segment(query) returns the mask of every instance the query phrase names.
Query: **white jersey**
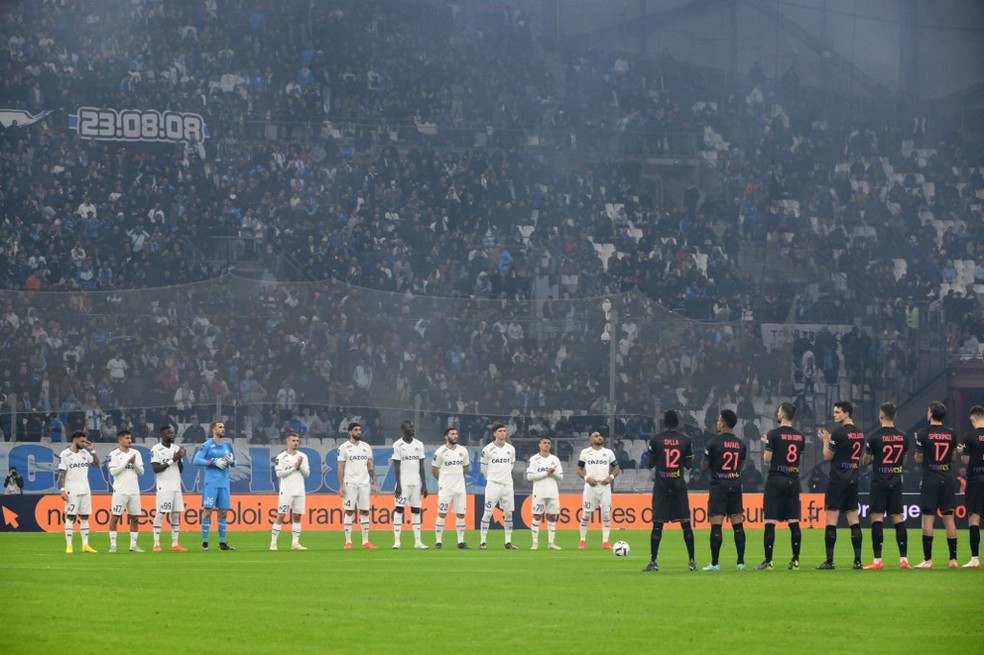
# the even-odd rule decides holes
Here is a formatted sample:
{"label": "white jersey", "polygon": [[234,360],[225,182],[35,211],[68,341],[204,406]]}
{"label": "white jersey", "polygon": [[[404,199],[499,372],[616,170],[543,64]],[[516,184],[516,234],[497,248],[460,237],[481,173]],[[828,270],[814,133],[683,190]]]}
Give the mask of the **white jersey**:
{"label": "white jersey", "polygon": [[156,443],[151,450],[151,462],[166,465],[164,470],[156,474],[157,492],[181,492],[181,477],[179,469],[176,462],[176,454],[181,447],[173,443],[167,447],[160,443]]}
{"label": "white jersey", "polygon": [[73,453],[72,448],[66,448],[60,453],[58,470],[66,472],[64,486],[68,493],[74,495],[91,493],[88,477],[88,470],[94,460],[92,454],[87,450],[83,449]]}
{"label": "white jersey", "polygon": [[344,462],[344,484],[352,484],[367,485],[371,482],[368,465],[373,456],[372,447],[363,442],[354,443],[346,440],[338,449],[337,459],[339,463]]}
{"label": "white jersey", "polygon": [[392,460],[400,462],[400,481],[401,487],[420,487],[423,482],[420,476],[420,464],[425,458],[425,448],[422,442],[414,438],[409,444],[402,438],[394,442]]}
{"label": "white jersey", "polygon": [[452,449],[443,444],[434,454],[433,465],[439,471],[439,485],[442,490],[449,490],[456,489],[463,492],[466,488],[464,477],[464,467],[470,464],[466,447],[459,445]]}
{"label": "white jersey", "polygon": [[[542,498],[559,498],[559,484],[563,479],[563,472],[560,460],[553,454],[544,457],[539,452],[530,457],[526,473],[527,479],[533,482],[532,492],[535,497]],[[554,469],[552,473],[547,472],[552,468]]]}
{"label": "white jersey", "polygon": [[[306,494],[304,481],[310,474],[310,467],[307,455],[301,451],[297,451],[292,455],[285,449],[276,458],[276,473],[280,481],[280,495],[298,496]],[[300,466],[294,466],[300,457]],[[348,467],[346,467],[346,478],[348,471]]]}
{"label": "white jersey", "polygon": [[[121,494],[139,494],[139,486],[138,477],[144,473],[144,466],[140,452],[132,448],[125,453],[116,448],[108,456],[108,468],[114,479],[112,484],[114,493]],[[136,456],[133,462],[129,464],[129,458]]]}
{"label": "white jersey", "polygon": [[582,450],[578,458],[578,462],[583,464],[587,479],[587,476],[599,481],[609,476],[612,466],[616,464],[617,459],[613,451],[607,448],[596,449],[589,447]]}
{"label": "white jersey", "polygon": [[513,484],[512,472],[516,459],[516,450],[510,443],[505,443],[500,447],[493,441],[485,446],[482,451],[480,461],[482,468],[488,482],[493,482],[509,486]]}

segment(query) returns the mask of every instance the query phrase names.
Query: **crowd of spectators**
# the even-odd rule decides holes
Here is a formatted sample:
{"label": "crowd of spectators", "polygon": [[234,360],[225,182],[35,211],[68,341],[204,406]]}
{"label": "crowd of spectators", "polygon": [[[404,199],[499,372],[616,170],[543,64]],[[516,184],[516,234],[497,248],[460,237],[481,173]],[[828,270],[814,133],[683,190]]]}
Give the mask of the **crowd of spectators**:
{"label": "crowd of spectators", "polygon": [[[431,2],[257,2],[206,0],[86,3],[48,0],[14,5],[0,16],[0,96],[11,107],[54,112],[39,124],[0,131],[0,249],[2,390],[37,430],[48,415],[108,435],[122,420],[138,426],[151,411],[184,423],[214,414],[215,405],[240,408],[254,439],[270,440],[291,421],[333,437],[348,418],[362,417],[372,440],[384,438],[380,407],[421,405],[439,424],[458,421],[467,437],[480,438],[490,416],[507,417],[511,433],[576,435],[608,413],[608,347],[599,340],[605,322],[595,297],[616,299],[617,433],[644,439],[659,408],[674,404],[698,415],[707,407],[795,395],[806,401],[818,386],[916,368],[906,347],[937,321],[947,326],[950,349],[976,357],[984,331],[974,285],[984,283],[983,157],[937,118],[852,116],[797,85],[795,72],[772,82],[758,69],[727,83],[666,53],[652,60],[602,49],[552,49],[541,40],[539,17],[501,3],[474,7]],[[202,113],[212,132],[204,144],[125,144],[85,140],[65,128],[67,116],[81,106],[166,109]],[[218,278],[231,264],[221,244],[233,243],[238,261],[286,261],[306,284],[271,286]],[[673,157],[698,160],[703,183],[657,196],[650,158]],[[757,325],[790,320],[859,326],[767,347]],[[772,268],[763,268],[758,253],[773,255]]]}

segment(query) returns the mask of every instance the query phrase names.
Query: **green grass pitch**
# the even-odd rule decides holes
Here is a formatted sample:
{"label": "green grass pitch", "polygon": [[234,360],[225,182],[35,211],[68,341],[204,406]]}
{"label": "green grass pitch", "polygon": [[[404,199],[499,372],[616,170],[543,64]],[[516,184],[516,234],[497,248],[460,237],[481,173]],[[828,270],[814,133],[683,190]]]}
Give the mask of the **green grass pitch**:
{"label": "green grass pitch", "polygon": [[[648,560],[648,531],[613,531],[611,540],[625,539],[633,549],[626,559],[599,549],[600,530],[589,533],[590,550],[577,551],[577,532],[559,532],[560,551],[546,551],[543,533],[540,552],[529,551],[529,532],[516,531],[517,552],[504,551],[501,531],[491,532],[488,551],[477,550],[478,532],[468,532],[469,552],[453,548],[454,529],[445,532],[445,550],[414,551],[409,526],[404,530],[402,551],[391,550],[392,533],[373,532],[379,551],[354,549],[343,552],[341,533],[305,531],[302,540],[309,552],[289,551],[289,528],[280,538],[281,551],[269,552],[269,534],[256,532],[230,534],[236,552],[200,552],[197,532],[183,530],[182,541],[191,553],[150,552],[151,534],[140,533],[144,555],[127,553],[128,533],[120,532],[121,553],[107,554],[108,536],[98,532],[91,539],[99,554],[81,554],[77,535],[74,554],[67,555],[61,534],[0,534],[0,579],[6,592],[0,617],[0,637],[7,653],[510,653],[628,653],[659,652],[712,653],[971,653],[984,642],[984,570],[947,570],[944,534],[935,536],[936,571],[898,570],[894,539],[885,539],[885,571],[852,571],[848,531],[839,531],[836,572],[815,571],[823,552],[823,531],[805,530],[801,571],[788,572],[789,538],[785,528],[778,529],[774,572],[736,572],[730,529],[726,528],[720,573],[689,572],[680,531],[664,533],[658,574],[640,572]],[[761,531],[749,531],[746,561],[750,569],[762,560]],[[697,566],[709,562],[707,531],[697,533]],[[919,531],[910,529],[910,560],[921,560]],[[964,531],[960,533],[961,563],[969,559]],[[864,561],[870,560],[870,533],[865,531]]]}

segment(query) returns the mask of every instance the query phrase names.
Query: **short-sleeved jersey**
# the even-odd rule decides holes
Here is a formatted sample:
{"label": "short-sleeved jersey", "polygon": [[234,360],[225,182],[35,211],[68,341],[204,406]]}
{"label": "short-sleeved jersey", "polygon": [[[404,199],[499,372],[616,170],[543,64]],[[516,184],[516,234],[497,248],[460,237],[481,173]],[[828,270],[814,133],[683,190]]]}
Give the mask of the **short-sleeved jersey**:
{"label": "short-sleeved jersey", "polygon": [[803,434],[791,427],[781,426],[768,431],[765,451],[773,453],[767,477],[781,477],[790,478],[798,481],[801,467],[800,462],[805,443]]}
{"label": "short-sleeved jersey", "polygon": [[984,428],[976,428],[973,432],[969,433],[965,438],[963,442],[965,449],[963,455],[969,457],[966,474],[967,480],[984,480]]}
{"label": "short-sleeved jersey", "polygon": [[657,479],[671,479],[682,478],[685,470],[689,470],[692,464],[693,452],[690,438],[676,430],[665,430],[655,435],[649,442],[649,461],[654,464]]}
{"label": "short-sleeved jersey", "polygon": [[835,453],[830,463],[830,479],[840,481],[856,483],[860,477],[860,464],[865,442],[865,435],[859,426],[852,425],[841,425],[831,432],[828,448]]}
{"label": "short-sleeved jersey", "polygon": [[909,448],[907,436],[895,427],[880,427],[869,434],[866,441],[866,451],[872,458],[872,474],[874,479],[886,482],[898,482],[904,469],[905,458]]}
{"label": "short-sleeved jersey", "polygon": [[505,443],[500,447],[493,441],[485,446],[481,452],[480,463],[484,468],[487,481],[507,485],[513,485],[512,471],[516,460],[516,452],[512,444]]}
{"label": "short-sleeved jersey", "polygon": [[224,440],[219,443],[210,438],[197,448],[194,459],[195,465],[204,467],[204,484],[211,489],[230,489],[230,472],[228,466],[223,469],[207,463],[210,461],[215,461],[224,457],[233,459],[230,465],[234,464],[234,450],[231,443]]}
{"label": "short-sleeved jersey", "polygon": [[370,485],[371,479],[369,473],[369,463],[374,456],[370,445],[361,441],[354,443],[350,439],[338,447],[338,462],[344,462],[344,484]]}
{"label": "short-sleeved jersey", "polygon": [[92,455],[86,448],[74,453],[71,448],[66,448],[60,453],[58,470],[66,472],[64,486],[68,493],[74,495],[91,493],[88,477],[88,470],[94,460]]}
{"label": "short-sleeved jersey", "polygon": [[[276,456],[276,473],[280,481],[280,494],[294,496],[305,495],[305,485],[304,481],[310,474],[310,465],[307,455],[301,451],[290,454],[286,449]],[[299,457],[301,461],[299,467],[295,466]]]}
{"label": "short-sleeved jersey", "polygon": [[[553,453],[545,457],[537,453],[529,458],[526,474],[527,478],[533,482],[532,494],[539,498],[559,498],[559,483],[563,478],[563,472],[560,460]],[[555,468],[551,474],[547,473],[551,468]]]}
{"label": "short-sleeved jersey", "polygon": [[952,479],[952,458],[956,443],[956,438],[953,430],[947,426],[937,425],[931,425],[916,433],[915,444],[915,451],[923,455],[922,466],[924,477],[928,475],[937,479]]}
{"label": "short-sleeved jersey", "polygon": [[[144,471],[144,467],[141,454],[136,450],[131,448],[126,453],[117,448],[110,453],[107,459],[107,464],[110,472],[113,476],[113,489],[115,493],[128,494],[139,494],[139,477]],[[133,463],[127,461],[135,455]]]}
{"label": "short-sleeved jersey", "polygon": [[151,462],[159,464],[167,464],[167,467],[162,471],[156,474],[156,487],[158,492],[170,492],[181,491],[181,475],[175,460],[175,455],[181,447],[176,444],[172,444],[166,448],[162,443],[156,443],[151,450]]}
{"label": "short-sleeved jersey", "polygon": [[617,464],[617,459],[614,453],[611,449],[605,448],[596,449],[592,447],[587,447],[582,450],[578,458],[578,466],[585,470],[585,477],[591,477],[599,481],[609,476],[613,467]]}
{"label": "short-sleeved jersey", "polygon": [[400,462],[400,481],[401,487],[421,486],[423,482],[420,475],[420,464],[425,458],[425,448],[423,443],[415,438],[409,443],[401,438],[394,442],[391,460]]}
{"label": "short-sleeved jersey", "polygon": [[722,433],[714,436],[707,442],[704,452],[704,460],[707,461],[710,474],[710,485],[719,484],[723,481],[732,480],[739,480],[747,457],[747,446],[737,436],[731,433]]}
{"label": "short-sleeved jersey", "polygon": [[433,467],[438,469],[440,487],[444,490],[458,489],[464,491],[466,487],[464,476],[464,467],[469,464],[467,449],[460,445],[450,448],[446,445],[441,445],[434,454]]}

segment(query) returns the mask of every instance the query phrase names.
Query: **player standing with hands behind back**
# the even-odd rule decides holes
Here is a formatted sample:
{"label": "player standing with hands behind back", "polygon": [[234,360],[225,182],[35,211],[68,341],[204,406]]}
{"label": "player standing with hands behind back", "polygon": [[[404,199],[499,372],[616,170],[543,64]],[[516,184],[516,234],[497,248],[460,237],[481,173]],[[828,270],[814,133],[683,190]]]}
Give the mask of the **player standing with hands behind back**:
{"label": "player standing with hands behind back", "polygon": [[218,511],[219,550],[232,551],[236,549],[226,543],[227,513],[231,508],[230,477],[228,467],[236,465],[232,444],[224,441],[225,426],[223,421],[213,421],[210,425],[211,438],[197,448],[194,460],[196,466],[204,467],[204,482],[202,494],[202,550],[207,551],[209,547],[209,536],[211,524],[211,516],[213,509]]}
{"label": "player standing with hands behind back", "polygon": [[611,526],[610,520],[612,496],[612,484],[620,471],[616,456],[612,450],[604,447],[604,437],[596,431],[589,435],[590,446],[581,451],[577,464],[577,473],[585,482],[582,500],[582,513],[580,525],[580,539],[578,548],[582,550],[586,548],[586,538],[590,517],[596,508],[600,508],[602,524],[603,549],[610,550],[609,538]]}
{"label": "player standing with hands behind back", "polygon": [[952,429],[943,425],[942,421],[946,414],[946,406],[939,402],[933,402],[928,406],[927,415],[929,426],[917,432],[915,439],[915,462],[922,465],[923,474],[920,491],[920,509],[922,513],[922,536],[924,560],[914,568],[921,569],[933,569],[932,554],[935,516],[939,510],[945,528],[950,559],[949,568],[958,568],[957,555],[957,536],[954,514],[956,501],[952,475],[952,462],[957,453],[956,438]]}
{"label": "player standing with hands behind back", "polygon": [[272,528],[270,550],[277,550],[277,541],[282,526],[290,518],[292,522],[292,550],[308,550],[298,542],[301,532],[301,521],[305,508],[305,480],[310,474],[310,467],[307,455],[299,450],[300,438],[298,432],[290,431],[286,437],[287,449],[279,454],[276,459],[276,474],[280,481],[280,491],[278,501],[278,518]]}

